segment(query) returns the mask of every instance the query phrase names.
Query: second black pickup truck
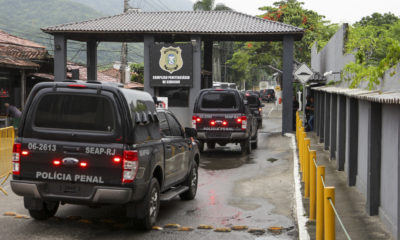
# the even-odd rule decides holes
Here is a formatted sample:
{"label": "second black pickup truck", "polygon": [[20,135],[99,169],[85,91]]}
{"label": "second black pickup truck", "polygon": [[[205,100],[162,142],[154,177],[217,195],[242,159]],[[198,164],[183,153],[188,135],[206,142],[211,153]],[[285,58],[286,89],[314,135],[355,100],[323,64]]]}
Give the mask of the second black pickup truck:
{"label": "second black pickup truck", "polygon": [[197,171],[200,159],[197,145],[195,140],[196,130],[188,128],[184,130],[172,113],[166,110],[157,111],[151,96],[145,92],[131,90],[100,82],[76,82],[43,83],[36,85],[30,95],[23,113],[13,152],[13,179],[10,185],[16,194],[24,197],[24,204],[34,219],[43,220],[55,215],[60,203],[66,203],[99,206],[109,204],[125,205],[128,217],[133,219],[139,229],[150,229],[155,223],[159,210],[160,200],[169,200],[178,195],[185,200],[191,200],[196,196],[198,177]]}

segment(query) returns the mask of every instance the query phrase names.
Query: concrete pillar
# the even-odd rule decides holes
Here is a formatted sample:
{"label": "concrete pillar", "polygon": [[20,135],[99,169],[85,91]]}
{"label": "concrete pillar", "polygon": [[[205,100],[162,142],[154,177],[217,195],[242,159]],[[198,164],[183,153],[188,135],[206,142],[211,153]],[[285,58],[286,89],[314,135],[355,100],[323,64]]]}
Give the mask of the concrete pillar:
{"label": "concrete pillar", "polygon": [[201,88],[201,37],[199,36],[191,36],[191,40],[192,42],[196,41],[195,47],[194,45],[193,48],[193,86],[191,90],[190,89],[189,100],[189,105],[190,117],[189,122],[191,121],[191,117],[193,114],[193,112],[195,101],[199,92]]}
{"label": "concrete pillar", "polygon": [[21,109],[24,109],[25,102],[26,96],[26,75],[25,70],[22,69],[21,72]]}
{"label": "concrete pillar", "polygon": [[336,159],[336,150],[337,122],[337,95],[332,93],[331,95],[330,93],[330,135],[329,133],[330,138],[329,142],[330,156],[331,159]]}
{"label": "concrete pillar", "polygon": [[65,36],[60,34],[55,34],[54,37],[54,71],[55,81],[64,81],[66,78],[66,73],[67,53],[66,54],[67,47],[67,42]]}
{"label": "concrete pillar", "polygon": [[325,120],[324,116],[325,106],[325,94],[327,93],[321,92],[320,91],[319,97],[320,101],[319,108],[319,120],[320,120],[319,124],[320,142],[320,143],[324,142],[324,124]]}
{"label": "concrete pillar", "polygon": [[282,98],[283,102],[282,117],[282,134],[292,132],[293,116],[293,57],[293,53],[294,41],[293,36],[289,35],[285,35],[283,39],[283,84],[282,89],[283,87]]}
{"label": "concrete pillar", "polygon": [[213,46],[213,41],[207,40],[205,41],[204,42],[204,53],[203,64],[203,68],[204,70],[212,72],[212,64]]}
{"label": "concrete pillar", "polygon": [[87,43],[87,80],[97,80],[97,42],[94,40],[89,40]]}
{"label": "concrete pillar", "polygon": [[380,200],[381,170],[381,143],[382,121],[382,106],[380,103],[370,102],[370,106],[368,114],[369,116],[369,122],[367,131],[369,131],[368,138],[368,168],[367,191],[367,201],[366,205],[367,211],[370,215],[377,215],[379,212]]}
{"label": "concrete pillar", "polygon": [[319,93],[320,92],[316,91],[314,93],[314,131],[315,131],[317,136],[319,136],[319,130],[318,126],[319,122],[318,116],[319,112],[319,107],[318,109],[319,103]]}
{"label": "concrete pillar", "polygon": [[346,97],[343,95],[338,95],[337,98],[337,127],[336,150],[337,170],[342,171],[344,170],[345,159],[346,157],[345,153],[346,149]]}
{"label": "concrete pillar", "polygon": [[329,149],[330,135],[330,105],[331,107],[330,100],[331,100],[330,97],[331,94],[327,93],[324,94],[325,102],[324,100],[325,105],[324,116],[324,149],[327,150]]}
{"label": "concrete pillar", "polygon": [[144,90],[154,96],[154,89],[150,87],[150,48],[153,43],[154,45],[154,36],[145,35],[144,38],[144,82]]}
{"label": "concrete pillar", "polygon": [[356,180],[358,164],[358,100],[348,97],[346,99],[346,155],[345,162],[346,170],[348,177],[348,182],[349,186],[353,186],[356,184]]}

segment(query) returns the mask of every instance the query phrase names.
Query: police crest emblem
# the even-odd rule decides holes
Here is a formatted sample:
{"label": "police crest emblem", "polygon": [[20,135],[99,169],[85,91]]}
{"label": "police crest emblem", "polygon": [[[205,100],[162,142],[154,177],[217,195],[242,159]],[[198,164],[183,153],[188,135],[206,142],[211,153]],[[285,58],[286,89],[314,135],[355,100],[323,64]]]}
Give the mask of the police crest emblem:
{"label": "police crest emblem", "polygon": [[161,53],[160,59],[159,61],[159,65],[161,69],[170,73],[170,74],[181,69],[183,65],[182,53],[182,49],[179,47],[174,47],[170,46],[172,47],[162,47],[160,51]]}

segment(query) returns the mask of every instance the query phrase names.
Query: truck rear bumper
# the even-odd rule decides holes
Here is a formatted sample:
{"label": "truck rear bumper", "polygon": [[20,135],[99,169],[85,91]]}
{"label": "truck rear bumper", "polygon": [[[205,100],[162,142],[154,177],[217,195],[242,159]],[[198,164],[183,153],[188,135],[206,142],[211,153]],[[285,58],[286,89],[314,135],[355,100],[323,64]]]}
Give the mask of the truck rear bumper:
{"label": "truck rear bumper", "polygon": [[39,199],[44,199],[62,201],[69,203],[97,204],[123,204],[129,202],[132,198],[132,189],[126,188],[108,187],[98,186],[94,186],[90,194],[83,196],[79,196],[71,194],[58,194],[46,192],[45,189],[47,189],[47,183],[43,182],[27,181],[11,180],[11,187],[14,193],[20,196]]}
{"label": "truck rear bumper", "polygon": [[227,142],[234,141],[238,141],[247,139],[249,136],[247,132],[229,132],[229,134],[223,136],[221,135],[212,136],[208,136],[207,132],[198,132],[198,136],[196,137],[200,140],[207,141],[229,141]]}

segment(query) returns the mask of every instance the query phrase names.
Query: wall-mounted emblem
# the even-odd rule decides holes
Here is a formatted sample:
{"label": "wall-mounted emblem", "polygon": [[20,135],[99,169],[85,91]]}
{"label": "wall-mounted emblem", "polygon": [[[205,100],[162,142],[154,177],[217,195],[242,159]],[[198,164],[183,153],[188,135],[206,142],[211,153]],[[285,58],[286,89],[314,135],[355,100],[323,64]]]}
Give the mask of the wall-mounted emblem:
{"label": "wall-mounted emblem", "polygon": [[182,53],[182,49],[179,47],[162,47],[160,51],[161,53],[159,62],[160,66],[160,68],[172,74],[172,73],[181,69],[183,65]]}

